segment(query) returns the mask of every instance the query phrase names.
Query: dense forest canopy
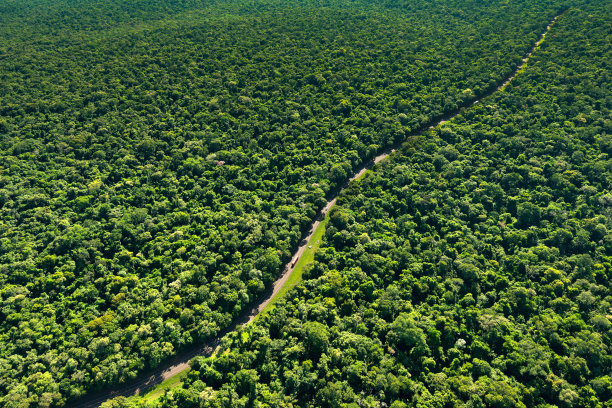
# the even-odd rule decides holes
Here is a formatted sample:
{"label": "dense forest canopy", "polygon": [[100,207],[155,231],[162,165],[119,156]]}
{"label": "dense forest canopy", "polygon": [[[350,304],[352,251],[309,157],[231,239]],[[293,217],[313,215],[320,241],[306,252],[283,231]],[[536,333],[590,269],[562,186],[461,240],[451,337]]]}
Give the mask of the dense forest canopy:
{"label": "dense forest canopy", "polygon": [[[564,2],[530,1],[245,1],[10,1],[0,4],[0,384],[0,407],[61,406],[86,392],[124,382],[187,347],[213,337],[272,283],[330,193],[342,184],[353,171],[383,149],[407,138],[415,129],[484,95],[511,74],[553,17],[568,6]],[[218,359],[197,361],[184,388],[162,402],[168,405],[253,403],[287,404],[305,391],[313,400],[298,401],[302,406],[357,402],[357,394],[367,403],[436,399],[504,407],[500,394],[517,403],[579,404],[610,398],[610,332],[610,181],[609,6],[594,4],[587,11],[569,10],[513,88],[426,136],[342,197],[308,281],[282,307],[230,343],[231,352]],[[521,357],[545,364],[527,375]],[[355,351],[367,337],[370,349]],[[337,350],[358,353],[346,360]]]}
{"label": "dense forest canopy", "polygon": [[439,127],[411,140],[402,150],[343,193],[331,215],[324,242],[307,280],[269,314],[229,337],[215,357],[197,358],[183,387],[167,393],[155,407],[246,407],[250,406],[301,407],[611,407],[612,395],[612,292],[609,285],[612,278],[612,93],[609,86],[612,75],[612,5],[598,2],[564,14],[522,73],[507,88]]}

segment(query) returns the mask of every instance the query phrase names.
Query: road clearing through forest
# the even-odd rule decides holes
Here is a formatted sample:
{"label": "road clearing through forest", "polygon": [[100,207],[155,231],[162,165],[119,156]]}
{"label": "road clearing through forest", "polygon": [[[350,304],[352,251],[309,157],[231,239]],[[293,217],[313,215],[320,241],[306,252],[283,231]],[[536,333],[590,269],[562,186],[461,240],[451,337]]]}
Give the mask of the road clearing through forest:
{"label": "road clearing through forest", "polygon": [[[386,149],[374,158],[363,165],[351,176],[344,185],[331,192],[328,198],[328,202],[318,214],[307,234],[302,239],[292,257],[284,268],[282,274],[266,292],[248,309],[232,322],[230,326],[223,330],[213,339],[204,344],[197,345],[167,361],[156,369],[145,372],[132,381],[114,388],[91,393],[72,403],[68,403],[66,407],[77,408],[97,408],[104,402],[110,399],[123,396],[128,397],[140,394],[189,369],[189,361],[197,356],[209,356],[220,343],[222,338],[239,326],[251,323],[275,298],[280,292],[291,276],[300,258],[309,245],[314,233],[335,204],[340,194],[345,190],[349,183],[361,177],[376,164],[384,160],[403,144],[407,140],[403,140]],[[544,32],[513,73],[504,80],[502,84],[488,91],[478,99],[474,100],[455,110],[433,120],[419,129],[412,131],[410,137],[418,136],[428,129],[434,128],[453,118],[471,106],[496,93],[503,90],[523,69],[532,55],[544,40],[546,35],[563,12],[552,19]]]}

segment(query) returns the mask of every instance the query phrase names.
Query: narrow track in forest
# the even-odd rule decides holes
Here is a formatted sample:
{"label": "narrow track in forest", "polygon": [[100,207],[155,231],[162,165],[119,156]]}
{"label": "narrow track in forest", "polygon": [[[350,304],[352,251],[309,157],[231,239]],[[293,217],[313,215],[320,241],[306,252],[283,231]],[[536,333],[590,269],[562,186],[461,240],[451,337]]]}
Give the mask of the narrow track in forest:
{"label": "narrow track in forest", "polygon": [[[376,164],[384,160],[406,141],[402,140],[393,146],[387,148],[377,156],[363,165],[347,180],[345,184],[331,192],[328,197],[328,201],[313,222],[281,274],[270,289],[249,308],[233,321],[231,325],[205,344],[200,344],[189,349],[172,358],[156,369],[145,372],[132,381],[114,388],[91,393],[67,405],[71,408],[97,408],[104,402],[110,399],[122,396],[127,397],[136,395],[161,383],[188,369],[190,360],[197,356],[209,356],[220,343],[222,338],[240,326],[252,322],[279,293],[295,269],[296,262],[304,252],[317,228],[324,218],[334,206],[338,197],[346,188],[350,182],[360,177],[368,171]],[[528,62],[534,52],[544,40],[546,35],[563,12],[552,19],[546,29],[541,35],[530,51],[526,54],[521,63],[510,76],[504,79],[500,85],[488,91],[477,99],[470,101],[453,111],[432,120],[418,129],[412,131],[410,137],[418,136],[428,129],[433,128],[453,118],[471,106],[492,95],[504,89],[520,72]]]}

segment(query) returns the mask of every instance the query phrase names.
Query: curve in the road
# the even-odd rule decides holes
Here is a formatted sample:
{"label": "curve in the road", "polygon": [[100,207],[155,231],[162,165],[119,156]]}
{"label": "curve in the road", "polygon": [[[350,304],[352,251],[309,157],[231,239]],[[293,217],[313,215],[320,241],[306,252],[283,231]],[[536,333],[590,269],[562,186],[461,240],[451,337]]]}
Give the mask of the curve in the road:
{"label": "curve in the road", "polygon": [[[350,182],[360,177],[377,163],[385,159],[398,148],[401,147],[402,141],[384,151],[358,169],[350,179],[342,186],[333,191],[328,198],[328,202],[313,222],[309,231],[300,242],[299,246],[278,280],[274,282],[273,287],[254,303],[253,307],[244,312],[228,327],[207,343],[193,348],[178,355],[157,369],[144,373],[134,380],[115,389],[99,391],[88,395],[67,405],[72,408],[96,408],[109,399],[121,396],[127,397],[139,394],[143,391],[157,385],[189,368],[189,361],[196,356],[208,356],[218,346],[222,338],[239,326],[252,322],[255,318],[275,297],[292,274],[297,259],[301,257],[318,226],[336,202],[337,198]],[[417,136],[426,130],[437,126],[455,117],[471,105],[477,104],[482,100],[503,89],[515,78],[528,62],[533,53],[544,40],[547,33],[563,13],[561,13],[552,19],[544,32],[513,73],[504,80],[502,84],[490,90],[478,99],[472,101],[454,111],[433,120],[429,123],[417,130],[412,132],[412,136]]]}

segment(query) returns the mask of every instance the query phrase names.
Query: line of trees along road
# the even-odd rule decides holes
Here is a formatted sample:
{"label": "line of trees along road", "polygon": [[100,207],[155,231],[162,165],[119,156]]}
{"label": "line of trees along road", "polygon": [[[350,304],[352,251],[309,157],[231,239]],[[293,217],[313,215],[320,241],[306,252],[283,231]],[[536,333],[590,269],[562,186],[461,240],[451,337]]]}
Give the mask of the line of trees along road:
{"label": "line of trees along road", "polygon": [[[611,407],[612,395],[612,292],[609,284],[612,278],[612,94],[609,89],[612,55],[612,6],[607,2],[593,2],[565,13],[522,72],[508,88],[416,140],[349,189],[336,203],[319,253],[303,284],[291,292],[271,313],[229,336],[217,356],[196,359],[185,383],[149,406],[162,407],[396,407]],[[131,406],[133,402],[111,401],[106,406]]]}

